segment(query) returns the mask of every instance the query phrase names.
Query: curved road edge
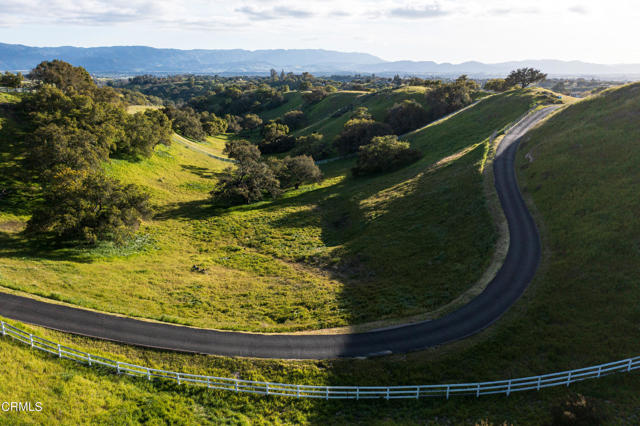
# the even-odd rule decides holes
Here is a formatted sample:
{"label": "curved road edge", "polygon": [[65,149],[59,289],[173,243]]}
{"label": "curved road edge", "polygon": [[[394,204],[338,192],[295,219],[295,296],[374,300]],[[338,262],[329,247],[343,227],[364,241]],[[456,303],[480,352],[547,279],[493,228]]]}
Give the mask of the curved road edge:
{"label": "curved road edge", "polygon": [[537,228],[519,190],[514,165],[519,139],[530,129],[558,107],[548,107],[529,114],[521,120],[506,134],[497,150],[493,166],[496,190],[508,223],[510,243],[506,259],[494,278],[481,294],[462,307],[438,319],[393,327],[389,329],[352,334],[318,335],[264,334],[218,331],[151,322],[112,315],[44,302],[12,294],[0,293],[0,316],[69,333],[145,347],[176,351],[231,356],[296,359],[328,359],[340,357],[362,357],[415,351],[462,339],[479,332],[497,321],[523,293],[533,278],[540,260],[541,248]]}

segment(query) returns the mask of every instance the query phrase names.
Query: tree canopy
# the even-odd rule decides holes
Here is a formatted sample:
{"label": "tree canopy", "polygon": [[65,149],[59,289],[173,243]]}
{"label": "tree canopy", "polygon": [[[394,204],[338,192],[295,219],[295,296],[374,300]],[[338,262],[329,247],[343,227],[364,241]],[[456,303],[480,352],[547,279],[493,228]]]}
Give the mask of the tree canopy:
{"label": "tree canopy", "polygon": [[505,81],[511,86],[518,84],[523,88],[527,87],[529,85],[546,79],[547,74],[543,73],[539,70],[532,68],[520,68],[511,72]]}
{"label": "tree canopy", "polygon": [[388,135],[386,136],[374,137],[370,143],[359,148],[356,166],[351,170],[355,176],[360,176],[396,170],[421,158],[422,154],[417,150],[410,148],[410,143],[399,141],[396,135]]}
{"label": "tree canopy", "polygon": [[141,217],[148,217],[152,211],[148,201],[148,196],[133,185],[123,185],[95,170],[77,170],[67,167],[62,167],[56,171],[44,185],[42,203],[33,213],[27,225],[27,233],[52,233],[58,240],[77,241],[93,244],[99,240],[108,240],[121,241],[138,228]]}

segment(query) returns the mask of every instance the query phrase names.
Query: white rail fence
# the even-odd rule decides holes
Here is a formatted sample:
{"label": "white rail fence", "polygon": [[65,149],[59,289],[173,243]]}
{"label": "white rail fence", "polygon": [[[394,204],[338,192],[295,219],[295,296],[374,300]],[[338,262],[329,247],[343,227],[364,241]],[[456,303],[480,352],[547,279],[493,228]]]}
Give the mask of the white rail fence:
{"label": "white rail fence", "polygon": [[74,349],[30,334],[1,320],[2,335],[10,337],[34,348],[64,358],[84,363],[90,366],[103,366],[114,370],[118,373],[145,378],[149,380],[158,378],[172,380],[179,384],[192,384],[214,389],[243,393],[284,396],[302,398],[337,399],[416,399],[424,397],[448,397],[458,395],[475,395],[504,394],[508,396],[512,393],[529,390],[537,390],[554,386],[568,386],[573,383],[621,372],[629,372],[640,368],[640,357],[636,357],[580,369],[529,377],[487,382],[432,385],[382,386],[321,386],[288,384],[247,380],[200,375],[161,370],[113,360]]}

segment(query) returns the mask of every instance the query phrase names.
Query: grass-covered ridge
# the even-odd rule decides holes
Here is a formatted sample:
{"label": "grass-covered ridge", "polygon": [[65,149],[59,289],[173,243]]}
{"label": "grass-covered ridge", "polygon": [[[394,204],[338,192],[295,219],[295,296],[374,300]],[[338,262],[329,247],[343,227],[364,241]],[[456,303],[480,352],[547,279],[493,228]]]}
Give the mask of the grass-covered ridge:
{"label": "grass-covered ridge", "polygon": [[[485,150],[482,142],[534,105],[536,95],[528,91],[494,96],[446,122],[426,128],[412,137],[411,142],[426,153],[422,161],[397,172],[366,179],[354,179],[348,176],[351,160],[328,164],[324,182],[286,193],[282,199],[224,210],[213,210],[208,196],[217,175],[227,164],[175,142],[170,148],[159,147],[151,158],[133,162],[115,159],[104,167],[112,177],[147,188],[157,209],[156,217],[142,226],[138,238],[122,249],[107,245],[91,249],[46,249],[29,245],[19,233],[2,233],[0,282],[4,287],[100,310],[209,327],[269,331],[310,329],[355,324],[375,320],[400,318],[429,311],[451,301],[478,279],[490,260],[495,233],[485,206],[479,169]],[[440,160],[469,146],[476,146],[464,155],[433,169],[432,165]],[[191,273],[193,263],[209,270],[207,274]],[[214,149],[222,144],[213,140],[201,145],[203,149]]]}

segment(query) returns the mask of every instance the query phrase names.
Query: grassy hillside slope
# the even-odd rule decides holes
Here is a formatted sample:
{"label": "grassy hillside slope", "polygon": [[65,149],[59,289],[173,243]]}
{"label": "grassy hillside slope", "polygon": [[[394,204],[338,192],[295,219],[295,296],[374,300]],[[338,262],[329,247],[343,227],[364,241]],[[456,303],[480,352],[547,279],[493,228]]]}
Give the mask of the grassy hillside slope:
{"label": "grassy hillside slope", "polygon": [[[320,185],[309,185],[287,193],[282,199],[224,210],[213,210],[207,198],[217,175],[226,164],[178,144],[157,150],[153,157],[133,163],[117,159],[106,165],[107,172],[126,182],[137,183],[148,189],[157,208],[156,218],[144,224],[137,238],[123,248],[105,244],[94,248],[53,250],[32,244],[16,231],[0,233],[0,284],[7,288],[105,311],[209,327],[277,331],[323,328],[403,317],[426,312],[452,301],[479,278],[490,260],[495,236],[482,191],[482,177],[478,169],[485,149],[482,145],[494,130],[505,126],[535,103],[536,93],[528,91],[493,97],[447,122],[426,128],[416,136],[416,144],[426,152],[423,160],[403,170],[367,179],[352,179],[348,174],[349,160],[329,164],[326,178]],[[475,147],[462,156],[432,167],[440,160],[467,147]],[[193,263],[209,269],[207,275],[190,272]]]}
{"label": "grassy hillside slope", "polygon": [[[579,102],[559,112],[531,134],[519,151],[517,165],[523,190],[533,203],[547,253],[533,284],[518,303],[489,330],[470,339],[430,351],[374,359],[313,362],[263,361],[171,354],[82,339],[32,327],[40,335],[103,354],[160,367],[247,378],[300,383],[374,385],[461,382],[526,376],[600,363],[640,354],[638,270],[640,266],[638,203],[634,190],[639,182],[640,136],[636,121],[640,115],[640,84],[634,84]],[[5,374],[17,377],[0,385],[3,395],[25,399],[44,394],[52,408],[69,404],[69,411],[42,414],[42,419],[92,419],[90,412],[72,402],[79,395],[96,395],[99,400],[103,388],[114,392],[99,412],[119,418],[171,420],[172,411],[159,408],[168,405],[180,413],[194,413],[198,422],[259,423],[368,424],[421,423],[468,424],[484,421],[495,424],[551,424],[552,410],[576,392],[585,395],[595,406],[601,422],[608,424],[637,424],[640,401],[640,381],[637,373],[609,377],[573,385],[505,396],[407,401],[312,401],[232,395],[130,379],[67,364],[0,340]],[[66,386],[72,389],[57,396],[56,391]]]}

